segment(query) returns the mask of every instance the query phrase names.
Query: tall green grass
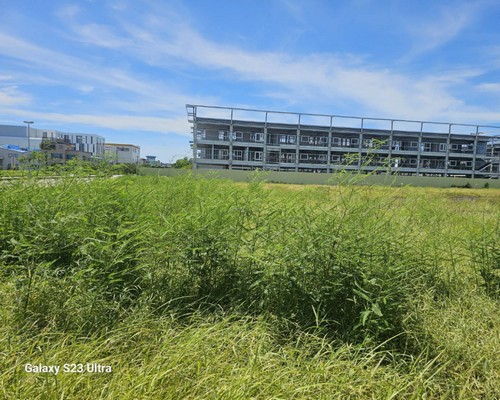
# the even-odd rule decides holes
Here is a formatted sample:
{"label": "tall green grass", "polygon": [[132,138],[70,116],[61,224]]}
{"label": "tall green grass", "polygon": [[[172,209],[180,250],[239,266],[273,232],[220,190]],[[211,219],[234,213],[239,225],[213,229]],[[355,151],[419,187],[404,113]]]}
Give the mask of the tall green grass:
{"label": "tall green grass", "polygon": [[[190,175],[174,177],[136,177],[83,179],[73,175],[63,177],[55,183],[26,179],[0,185],[0,290],[2,326],[0,351],[5,355],[2,376],[5,397],[62,398],[330,398],[335,397],[398,398],[493,398],[500,395],[499,241],[500,195],[498,190],[478,191],[463,189],[378,188],[347,185],[312,187],[236,183]],[[25,363],[65,364],[77,361],[111,363],[116,373],[109,375],[36,377],[21,370]]]}

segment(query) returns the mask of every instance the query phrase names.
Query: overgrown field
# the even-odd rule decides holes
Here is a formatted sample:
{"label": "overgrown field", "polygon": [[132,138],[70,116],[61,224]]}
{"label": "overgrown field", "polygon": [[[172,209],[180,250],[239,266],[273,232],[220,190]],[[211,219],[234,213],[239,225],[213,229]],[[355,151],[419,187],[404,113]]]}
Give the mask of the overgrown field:
{"label": "overgrown field", "polygon": [[[0,398],[27,399],[298,399],[367,398],[500,399],[500,189],[442,189],[371,187],[344,185],[311,187],[255,183],[245,184],[187,175],[177,177],[136,177],[81,179],[72,175],[50,183],[27,178],[0,184]],[[112,373],[62,372],[64,363],[112,366]],[[59,374],[26,372],[25,365],[62,366]]]}

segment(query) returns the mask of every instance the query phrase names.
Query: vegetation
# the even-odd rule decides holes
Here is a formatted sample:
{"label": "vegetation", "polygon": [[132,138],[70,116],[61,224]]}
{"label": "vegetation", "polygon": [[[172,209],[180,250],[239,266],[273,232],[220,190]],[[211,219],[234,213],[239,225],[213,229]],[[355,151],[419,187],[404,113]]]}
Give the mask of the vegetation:
{"label": "vegetation", "polygon": [[193,166],[193,162],[192,158],[184,157],[184,158],[176,160],[173,164],[172,166],[173,168],[182,169],[191,169]]}
{"label": "vegetation", "polygon": [[[6,398],[80,398],[133,399],[344,398],[477,398],[492,399],[500,397],[500,190],[398,188],[354,186],[342,178],[333,186],[305,187],[258,183],[238,183],[186,174],[175,177],[81,178],[71,172],[51,186],[29,178],[3,182],[0,187],[0,319],[5,322],[0,326],[0,393]],[[24,368],[27,363],[49,365],[92,363],[112,366],[113,373],[27,373]]]}
{"label": "vegetation", "polygon": [[[341,175],[343,181],[350,175],[355,184],[366,186],[378,185],[383,186],[439,187],[444,188],[456,187],[481,189],[492,188],[500,189],[500,180],[479,178],[471,179],[460,177],[405,176],[396,174],[390,175],[383,173],[372,173],[364,175],[356,172],[327,173],[294,172],[274,171],[260,171],[258,178],[260,180],[276,183],[308,185],[317,185],[338,184],[336,176]],[[255,171],[239,170],[227,170],[223,169],[219,170],[197,169],[188,170],[184,169],[140,167],[139,174],[145,176],[175,176],[185,173],[191,173],[198,175],[216,177],[223,179],[228,179],[241,182],[251,182],[255,177]]]}
{"label": "vegetation", "polygon": [[30,158],[21,159],[22,163],[20,169],[8,170],[0,170],[0,177],[12,178],[27,177],[34,177],[41,178],[66,176],[70,175],[83,176],[107,176],[127,174],[139,174],[139,166],[136,164],[113,164],[106,160],[83,161],[75,158],[64,163],[51,163],[46,153],[40,152],[33,152]]}

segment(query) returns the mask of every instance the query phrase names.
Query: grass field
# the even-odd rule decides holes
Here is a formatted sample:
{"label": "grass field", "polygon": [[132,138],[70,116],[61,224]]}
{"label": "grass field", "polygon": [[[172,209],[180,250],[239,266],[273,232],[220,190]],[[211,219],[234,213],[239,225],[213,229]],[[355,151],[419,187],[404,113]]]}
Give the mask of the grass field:
{"label": "grass field", "polygon": [[210,177],[215,177],[240,182],[250,182],[256,179],[268,182],[307,185],[335,185],[342,181],[348,180],[355,184],[369,186],[377,185],[386,186],[438,187],[442,188],[459,187],[482,188],[495,188],[500,189],[500,179],[491,179],[477,178],[473,179],[460,177],[403,176],[396,174],[389,175],[382,171],[378,174],[374,173],[360,175],[355,172],[349,173],[345,171],[338,173],[283,172],[273,171],[260,172],[239,170],[211,169],[195,169],[191,170],[170,168],[156,168],[140,167],[140,174],[146,176],[168,176],[172,177],[188,173]]}
{"label": "grass field", "polygon": [[[85,180],[70,175],[49,186],[28,178],[5,182],[0,187],[0,397],[8,399],[302,399],[363,398],[500,399],[500,189],[451,189],[339,185],[313,186],[234,182],[187,174],[175,177],[131,176]],[[64,364],[87,365],[111,366],[112,372],[64,372]],[[27,365],[61,366],[59,374],[27,372]]]}

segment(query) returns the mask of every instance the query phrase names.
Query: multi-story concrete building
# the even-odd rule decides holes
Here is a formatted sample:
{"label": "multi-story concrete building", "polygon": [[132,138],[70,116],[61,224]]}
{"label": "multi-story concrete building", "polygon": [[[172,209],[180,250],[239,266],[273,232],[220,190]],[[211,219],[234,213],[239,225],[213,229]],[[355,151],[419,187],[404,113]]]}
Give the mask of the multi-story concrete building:
{"label": "multi-story concrete building", "polygon": [[76,159],[84,161],[90,161],[92,157],[91,153],[79,150],[76,150],[76,145],[69,142],[69,140],[57,139],[43,139],[41,146],[41,152],[47,156],[47,164],[61,164],[73,159]]}
{"label": "multi-story concrete building", "polygon": [[30,163],[30,158],[33,158],[33,154],[37,153],[45,156],[43,162],[48,165],[61,164],[73,159],[77,159],[85,161],[90,161],[92,157],[91,153],[82,151],[76,151],[76,145],[62,139],[43,139],[39,149],[30,151],[17,145],[0,145],[0,169],[16,169],[22,167],[24,163]]}
{"label": "multi-story concrete building", "polygon": [[195,105],[187,105],[188,120],[192,123],[194,168],[233,169],[249,170],[253,169],[313,172],[331,172],[341,170],[371,172],[396,173],[406,175],[485,177],[499,177],[499,155],[489,150],[496,136],[500,134],[500,127],[449,123],[341,116],[333,115],[306,114]]}
{"label": "multi-story concrete building", "polygon": [[35,150],[39,150],[44,139],[55,140],[62,140],[75,146],[74,150],[78,152],[90,153],[93,158],[104,158],[104,147],[105,139],[101,135],[78,133],[68,133],[55,130],[39,129],[31,127],[23,126],[0,125],[0,144],[5,144],[16,145],[24,149]]}
{"label": "multi-story concrete building", "polygon": [[136,145],[131,144],[105,143],[105,153],[107,158],[113,163],[119,163],[136,164],[140,162],[140,147]]}

